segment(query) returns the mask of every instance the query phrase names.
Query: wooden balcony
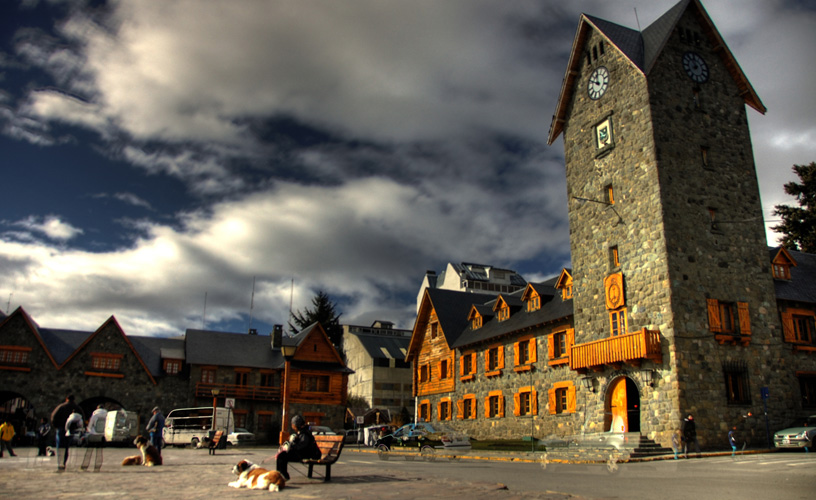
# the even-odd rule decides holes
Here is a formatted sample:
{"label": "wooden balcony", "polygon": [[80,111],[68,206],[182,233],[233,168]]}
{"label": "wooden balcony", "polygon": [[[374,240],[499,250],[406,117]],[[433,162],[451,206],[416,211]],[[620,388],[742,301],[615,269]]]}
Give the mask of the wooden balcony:
{"label": "wooden balcony", "polygon": [[218,398],[232,398],[248,400],[267,401],[280,402],[282,391],[280,386],[273,387],[206,383],[198,382],[195,388],[195,397],[212,397],[212,389],[219,389]]}
{"label": "wooden balcony", "polygon": [[618,369],[624,364],[639,366],[642,361],[647,359],[658,363],[662,362],[660,335],[659,331],[643,329],[636,332],[603,339],[587,343],[574,345],[570,352],[570,368],[583,373],[590,369],[597,371],[603,370],[604,366],[608,365]]}

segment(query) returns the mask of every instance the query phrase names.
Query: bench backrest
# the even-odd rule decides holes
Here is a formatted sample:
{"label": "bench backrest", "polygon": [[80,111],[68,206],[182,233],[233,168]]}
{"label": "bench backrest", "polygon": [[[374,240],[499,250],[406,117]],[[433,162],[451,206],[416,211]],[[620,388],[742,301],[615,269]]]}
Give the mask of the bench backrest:
{"label": "bench backrest", "polygon": [[321,459],[331,458],[339,456],[344,444],[344,436],[340,435],[315,435],[315,440],[321,452]]}
{"label": "bench backrest", "polygon": [[220,441],[224,433],[223,431],[216,431],[213,437],[212,443],[213,445],[217,445]]}

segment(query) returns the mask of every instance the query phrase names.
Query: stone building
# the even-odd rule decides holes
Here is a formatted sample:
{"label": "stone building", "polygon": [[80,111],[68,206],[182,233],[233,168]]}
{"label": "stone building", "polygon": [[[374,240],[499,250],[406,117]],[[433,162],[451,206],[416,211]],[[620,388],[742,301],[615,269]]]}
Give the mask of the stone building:
{"label": "stone building", "polygon": [[[447,420],[479,437],[503,432],[541,436],[621,430],[638,433],[666,445],[686,414],[694,413],[703,446],[718,447],[729,427],[736,424],[757,445],[766,442],[765,422],[751,417],[767,402],[770,428],[778,427],[814,409],[813,315],[816,310],[812,256],[776,249],[769,260],[745,105],[764,113],[763,105],[699,0],[682,0],[641,33],[588,15],[581,16],[550,131],[549,142],[564,138],[572,266],[551,282],[528,285],[524,292],[488,298],[426,290],[419,308],[408,357],[414,364],[415,389],[423,418]],[[554,316],[533,310],[558,309]]]}
{"label": "stone building", "polygon": [[349,396],[361,397],[368,403],[369,407],[387,411],[390,418],[405,412],[410,413],[413,408],[411,365],[405,361],[411,330],[394,329],[391,322],[376,321],[370,327],[350,325],[343,325],[343,348],[348,368],[354,372],[349,377]]}
{"label": "stone building", "polygon": [[[47,416],[69,394],[74,394],[87,418],[99,404],[113,410],[121,408],[138,413],[141,422],[146,423],[154,406],[160,406],[166,413],[175,408],[213,406],[213,389],[218,389],[219,405],[224,406],[224,398],[234,398],[236,424],[257,433],[260,441],[277,441],[281,419],[286,362],[279,345],[273,345],[274,336],[188,330],[184,337],[172,338],[128,336],[113,316],[94,332],[41,328],[21,307],[0,321],[0,404],[12,411],[10,417],[22,435],[23,426],[31,430],[40,416]],[[294,346],[295,351],[289,363],[287,399],[290,414],[302,413],[311,423],[341,427],[343,422],[349,370],[321,327],[316,323],[292,337],[281,337],[281,344]]]}

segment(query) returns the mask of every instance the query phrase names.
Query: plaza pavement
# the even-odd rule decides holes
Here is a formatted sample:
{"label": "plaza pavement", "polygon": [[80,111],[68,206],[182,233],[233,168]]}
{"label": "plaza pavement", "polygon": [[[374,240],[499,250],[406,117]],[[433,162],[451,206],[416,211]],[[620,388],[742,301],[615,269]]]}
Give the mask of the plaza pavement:
{"label": "plaza pavement", "polygon": [[[103,464],[99,472],[93,472],[93,460],[88,471],[81,471],[80,466],[85,453],[85,448],[70,448],[67,470],[57,472],[56,457],[36,457],[37,448],[19,448],[15,450],[18,456],[0,458],[0,498],[17,500],[118,498],[140,500],[205,499],[212,500],[243,499],[274,495],[282,499],[389,499],[398,500],[421,499],[472,500],[482,498],[494,500],[579,498],[567,494],[536,492],[514,492],[495,482],[469,483],[437,477],[429,478],[390,467],[383,463],[383,467],[354,463],[362,451],[349,447],[344,449],[339,461],[332,467],[332,480],[326,484],[321,478],[307,479],[305,467],[297,464],[290,467],[291,479],[280,493],[252,490],[237,490],[226,485],[235,479],[231,469],[240,459],[247,459],[257,464],[269,459],[264,465],[274,469],[274,448],[233,448],[210,455],[206,449],[168,448],[163,450],[164,465],[159,467],[120,466],[123,457],[139,453],[135,448],[105,448]],[[315,472],[322,475],[324,467],[315,467]]]}

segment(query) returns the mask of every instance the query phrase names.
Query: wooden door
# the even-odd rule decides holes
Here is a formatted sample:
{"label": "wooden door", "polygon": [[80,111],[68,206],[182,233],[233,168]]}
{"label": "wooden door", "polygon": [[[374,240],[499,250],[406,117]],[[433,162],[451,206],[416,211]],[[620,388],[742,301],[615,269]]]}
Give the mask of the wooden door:
{"label": "wooden door", "polygon": [[627,394],[625,377],[621,377],[614,382],[611,389],[610,406],[609,411],[612,416],[612,421],[610,430],[614,432],[626,432],[628,428]]}

